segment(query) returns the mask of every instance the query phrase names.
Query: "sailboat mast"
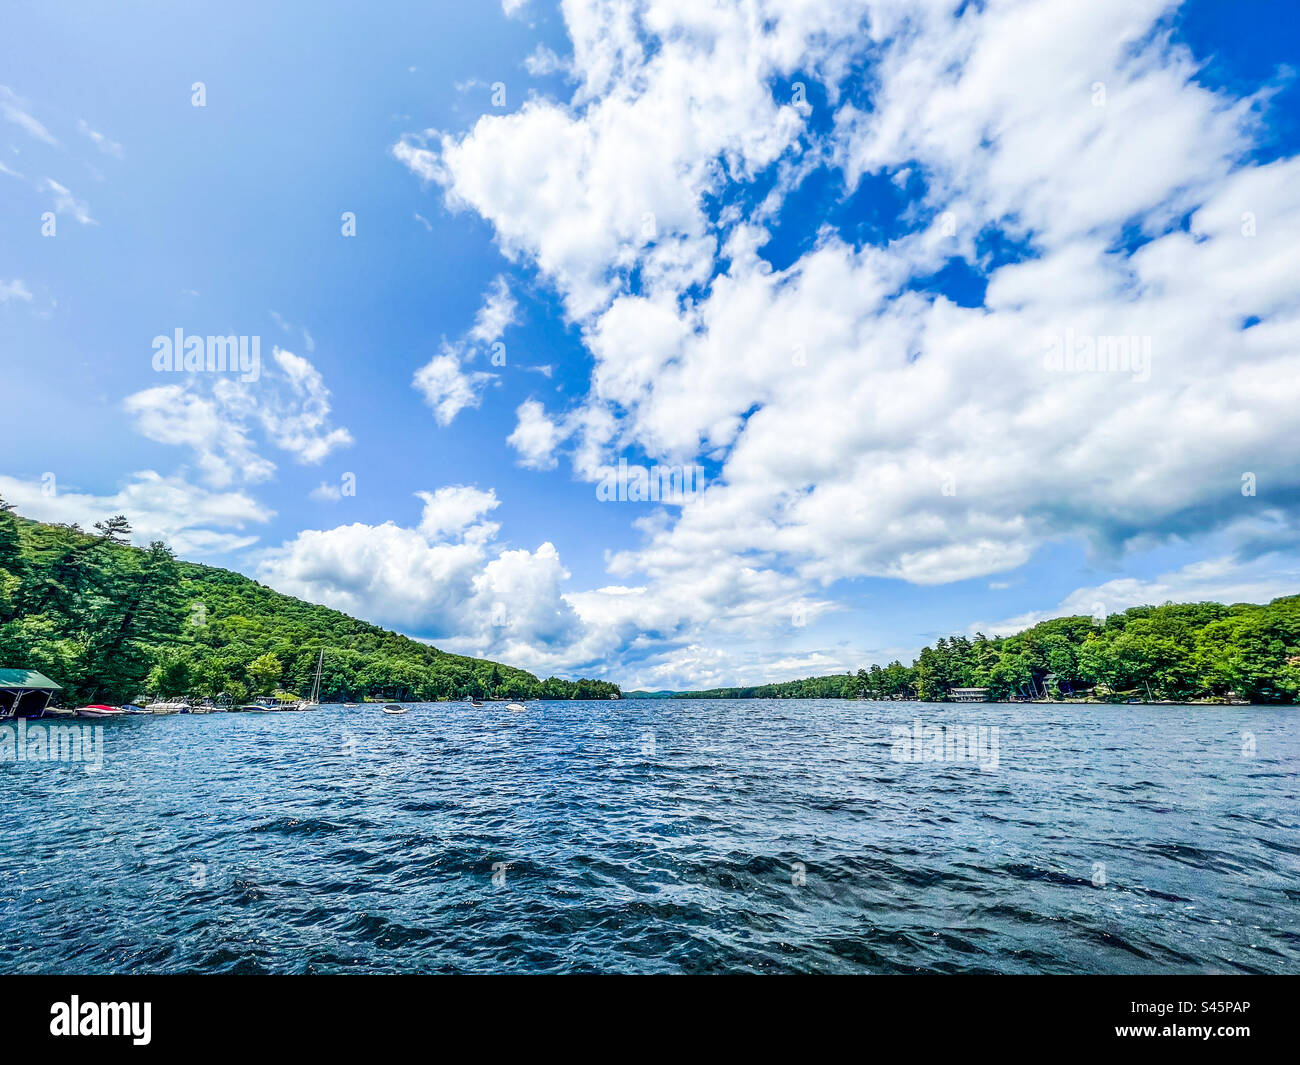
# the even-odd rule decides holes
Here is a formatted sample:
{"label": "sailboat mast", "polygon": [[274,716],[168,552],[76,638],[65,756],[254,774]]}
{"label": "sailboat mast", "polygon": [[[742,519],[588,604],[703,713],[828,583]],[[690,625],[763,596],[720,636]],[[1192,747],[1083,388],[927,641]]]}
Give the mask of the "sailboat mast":
{"label": "sailboat mast", "polygon": [[323,667],[323,647],[319,652],[317,669],[314,678],[310,702],[314,704],[319,702],[320,687]]}

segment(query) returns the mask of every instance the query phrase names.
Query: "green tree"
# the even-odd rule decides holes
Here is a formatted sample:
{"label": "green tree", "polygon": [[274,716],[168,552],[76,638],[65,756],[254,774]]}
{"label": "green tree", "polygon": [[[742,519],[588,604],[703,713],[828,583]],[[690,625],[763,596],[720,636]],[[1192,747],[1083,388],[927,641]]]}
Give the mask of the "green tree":
{"label": "green tree", "polygon": [[279,686],[283,672],[283,668],[279,659],[273,653],[267,653],[259,656],[250,663],[247,670],[250,685],[253,692],[258,695],[268,694],[276,690]]}

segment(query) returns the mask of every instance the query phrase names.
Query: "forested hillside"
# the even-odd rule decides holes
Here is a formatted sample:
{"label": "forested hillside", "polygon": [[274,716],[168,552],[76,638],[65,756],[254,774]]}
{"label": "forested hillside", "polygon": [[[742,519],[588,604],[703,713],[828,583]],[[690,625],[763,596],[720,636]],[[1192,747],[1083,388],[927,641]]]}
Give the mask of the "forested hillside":
{"label": "forested hillside", "polygon": [[0,499],[0,668],[35,668],[65,686],[63,702],[123,702],[143,694],[215,696],[224,693],[237,701],[277,692],[304,694],[309,690],[319,649],[325,650],[321,701],[358,701],[368,696],[402,701],[476,697],[605,699],[619,688],[608,682],[551,678],[543,682],[530,673],[490,661],[451,654],[330,609],[287,597],[234,572],[178,561],[160,541],[142,549],[128,545],[129,524],[120,516],[95,525],[93,532],[23,520]]}
{"label": "forested hillside", "polygon": [[676,697],[734,698],[853,697],[944,700],[953,687],[987,687],[991,698],[1091,696],[1104,699],[1183,700],[1238,696],[1255,702],[1294,703],[1300,690],[1300,597],[1279,598],[1266,605],[1202,603],[1136,607],[1107,617],[1101,625],[1085,615],[1051,619],[1007,638],[953,636],[923,649],[910,667],[897,661],[858,672],[743,688],[718,689]]}

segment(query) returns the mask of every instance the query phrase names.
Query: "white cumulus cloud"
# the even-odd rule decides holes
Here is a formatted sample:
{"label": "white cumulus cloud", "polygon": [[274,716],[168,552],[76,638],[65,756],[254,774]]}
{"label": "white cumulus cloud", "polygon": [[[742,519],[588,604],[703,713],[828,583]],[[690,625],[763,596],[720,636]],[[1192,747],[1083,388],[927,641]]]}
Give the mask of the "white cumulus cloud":
{"label": "white cumulus cloud", "polygon": [[[579,478],[628,453],[668,462],[709,461],[718,471],[692,504],[640,523],[643,541],[608,558],[617,589],[568,593],[583,621],[616,636],[608,643],[670,674],[715,677],[744,656],[715,642],[743,631],[779,636],[783,610],[855,577],[937,584],[1015,571],[1051,543],[1082,542],[1105,565],[1145,547],[1224,536],[1248,550],[1247,519],[1267,506],[1292,539],[1300,513],[1300,469],[1291,459],[1300,386],[1300,157],[1257,163],[1251,149],[1264,137],[1270,85],[1245,98],[1201,84],[1198,58],[1171,35],[1167,0],[1009,0],[989,4],[766,1],[743,5],[565,3],[576,91],[569,101],[534,97],[513,113],[485,115],[466,131],[427,130],[400,138],[392,153],[456,210],[472,211],[491,224],[500,250],[553,286],[594,360],[586,395],[563,412],[523,403],[509,439],[524,465],[551,469],[565,450]],[[819,169],[845,200],[870,183],[897,191],[897,218],[865,238],[786,202],[790,192]],[[778,226],[805,238],[779,259],[769,243]],[[1258,498],[1238,491],[1247,471],[1262,485]],[[966,282],[936,286],[941,269]]]}
{"label": "white cumulus cloud", "polygon": [[256,382],[201,373],[187,374],[181,382],[158,385],[127,396],[123,405],[139,433],[157,442],[190,448],[206,483],[223,488],[239,481],[251,484],[271,479],[277,466],[258,452],[253,433],[258,426],[267,440],[302,464],[318,464],[336,450],[354,442],[348,429],[331,424],[332,399],[321,374],[308,359],[275,347],[270,364],[265,366]]}
{"label": "white cumulus cloud", "polygon": [[77,524],[88,530],[97,522],[117,514],[127,515],[133,527],[132,540],[142,546],[158,538],[168,543],[179,555],[214,554],[235,551],[252,546],[259,537],[242,532],[248,527],[268,522],[275,513],[242,492],[213,492],[187,482],[182,478],[147,470],[133,474],[117,492],[109,495],[98,495],[60,484],[57,478],[31,481],[0,475],[0,495],[25,517],[51,523]]}

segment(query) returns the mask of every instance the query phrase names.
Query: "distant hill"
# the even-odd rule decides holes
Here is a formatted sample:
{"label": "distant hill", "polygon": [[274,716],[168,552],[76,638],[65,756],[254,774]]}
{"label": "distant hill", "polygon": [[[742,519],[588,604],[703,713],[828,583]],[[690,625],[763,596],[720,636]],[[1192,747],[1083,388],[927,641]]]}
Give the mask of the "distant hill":
{"label": "distant hill", "polygon": [[644,691],[638,690],[623,693],[623,698],[658,699],[666,699],[675,697],[681,695],[687,695],[691,694],[670,690]]}
{"label": "distant hill", "polygon": [[22,519],[0,500],[0,667],[37,669],[65,686],[63,702],[123,702],[142,694],[216,696],[223,692],[238,701],[278,691],[307,694],[319,651],[323,649],[322,701],[360,701],[368,696],[401,701],[474,697],[606,699],[620,689],[607,681],[546,679],[501,663],[452,654],[334,610],[283,595],[233,571],[178,561],[161,542],[142,550],[126,543],[129,525],[120,517],[96,525],[94,532]]}

